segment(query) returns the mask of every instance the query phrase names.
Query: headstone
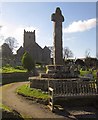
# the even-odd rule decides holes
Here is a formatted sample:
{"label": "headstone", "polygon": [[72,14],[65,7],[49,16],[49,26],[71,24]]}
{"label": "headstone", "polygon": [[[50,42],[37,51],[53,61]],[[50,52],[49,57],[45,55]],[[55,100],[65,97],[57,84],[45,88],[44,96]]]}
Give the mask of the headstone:
{"label": "headstone", "polygon": [[51,19],[54,23],[54,55],[53,59],[54,61],[54,65],[63,65],[63,55],[62,48],[63,50],[62,45],[62,22],[64,22],[64,18],[61,11],[59,7],[57,7],[55,13],[52,14]]}

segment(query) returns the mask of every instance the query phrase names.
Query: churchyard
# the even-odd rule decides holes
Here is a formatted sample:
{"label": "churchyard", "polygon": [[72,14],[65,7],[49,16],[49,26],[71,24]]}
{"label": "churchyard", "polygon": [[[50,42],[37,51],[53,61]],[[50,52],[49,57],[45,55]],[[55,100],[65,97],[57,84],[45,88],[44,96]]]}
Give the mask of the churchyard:
{"label": "churchyard", "polygon": [[[66,116],[69,117],[69,120],[72,120],[72,116],[74,120],[81,120],[85,119],[87,120],[91,117],[92,120],[94,120],[97,118],[98,104],[98,98],[97,100],[98,94],[98,78],[97,74],[98,70],[98,60],[90,58],[91,61],[82,61],[83,65],[79,62],[75,62],[78,60],[64,60],[63,58],[62,43],[62,22],[64,22],[64,17],[60,8],[58,6],[55,11],[56,12],[51,15],[51,21],[53,22],[54,26],[53,28],[54,32],[53,40],[54,46],[53,45],[54,53],[53,61],[52,62],[50,62],[54,64],[49,64],[50,60],[51,59],[47,60],[48,65],[46,64],[39,64],[34,62],[28,52],[25,52],[22,57],[18,56],[23,59],[21,59],[22,65],[20,66],[15,66],[15,64],[11,65],[12,64],[3,65],[3,66],[0,70],[2,74],[2,83],[5,81],[9,81],[7,82],[3,83],[6,85],[0,87],[5,91],[2,96],[3,97],[5,98],[2,99],[3,103],[1,105],[2,109],[6,109],[7,107],[3,104],[5,103],[10,106],[16,110],[19,110],[21,104],[23,105],[25,110],[26,110],[24,103],[31,110],[34,108],[30,108],[31,104],[35,104],[40,103],[37,105],[43,104],[45,108],[41,110],[41,106],[39,111],[37,108],[36,108],[39,113],[43,111],[49,109],[49,107],[51,111],[47,112],[45,112],[51,116],[51,118],[53,114],[55,119],[57,114],[59,119],[60,115],[61,116],[65,117],[67,113],[64,112],[67,111],[70,113]],[[9,98],[11,98],[6,94],[7,90],[5,89],[8,89],[8,94],[12,93],[13,95],[12,99],[13,99],[12,104],[13,105],[9,104],[11,102]],[[24,80],[24,76],[26,81],[23,85],[22,83]],[[43,113],[43,117],[47,117],[44,112]],[[23,113],[24,113],[22,109],[20,114],[19,115]],[[27,46],[27,40],[24,47]],[[20,111],[14,111],[15,114]],[[14,91],[15,95],[11,92],[12,91]],[[26,35],[28,32],[24,31]],[[28,106],[28,102],[29,100],[30,104]],[[26,111],[28,113],[27,116],[31,115]],[[71,108],[75,108],[72,111]],[[14,103],[14,99],[15,100],[16,104]],[[95,60],[97,62],[94,64]],[[36,32],[34,31],[33,35]],[[41,53],[41,57],[43,56]],[[19,63],[20,65],[20,61],[18,61]],[[33,111],[29,111],[29,112],[33,112]],[[43,49],[46,50],[47,48]],[[29,33],[32,34],[32,32]],[[48,53],[50,53],[49,50]],[[20,99],[17,98],[20,97]],[[45,54],[44,57],[46,56]],[[14,80],[15,77],[15,82]],[[81,109],[82,106],[82,111]],[[7,111],[9,110],[8,108]],[[37,116],[40,117],[42,116]],[[83,116],[84,118],[81,117]]]}
{"label": "churchyard", "polygon": [[19,66],[13,67],[8,64],[6,65],[1,68],[0,69],[0,73],[7,73],[20,72],[28,72],[22,67],[24,66]]}

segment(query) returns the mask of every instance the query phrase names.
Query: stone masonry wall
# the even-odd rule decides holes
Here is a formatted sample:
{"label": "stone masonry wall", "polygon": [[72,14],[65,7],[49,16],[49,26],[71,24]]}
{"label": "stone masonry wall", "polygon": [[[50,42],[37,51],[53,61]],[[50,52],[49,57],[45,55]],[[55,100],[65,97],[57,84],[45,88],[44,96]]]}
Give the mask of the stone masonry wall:
{"label": "stone masonry wall", "polygon": [[2,73],[2,82],[1,80],[2,84],[6,84],[14,82],[17,82],[28,81],[28,77],[31,75],[29,74],[25,72],[26,73]]}

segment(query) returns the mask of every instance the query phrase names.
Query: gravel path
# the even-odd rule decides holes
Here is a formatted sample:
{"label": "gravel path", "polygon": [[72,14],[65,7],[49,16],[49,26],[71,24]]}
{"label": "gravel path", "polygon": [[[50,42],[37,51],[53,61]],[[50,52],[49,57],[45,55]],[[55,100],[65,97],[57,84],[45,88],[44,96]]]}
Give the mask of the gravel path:
{"label": "gravel path", "polygon": [[26,82],[17,82],[19,83],[14,83],[6,85],[5,85],[2,87],[0,87],[0,93],[2,93],[2,98],[0,96],[0,103],[2,99],[2,102],[2,103],[8,106],[19,113],[23,115],[27,118],[64,118],[64,120],[72,120],[73,118],[73,116],[70,116],[70,114],[66,112],[63,111],[63,112],[52,113],[48,108],[48,107],[41,104],[34,103],[34,102],[30,100],[26,100],[26,99],[20,96],[15,93],[16,88],[22,85],[28,83]]}

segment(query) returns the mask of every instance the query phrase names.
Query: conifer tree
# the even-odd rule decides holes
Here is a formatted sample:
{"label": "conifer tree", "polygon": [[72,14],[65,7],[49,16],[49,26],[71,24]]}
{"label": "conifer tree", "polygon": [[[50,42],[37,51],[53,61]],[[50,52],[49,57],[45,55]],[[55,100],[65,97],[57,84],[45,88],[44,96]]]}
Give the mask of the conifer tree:
{"label": "conifer tree", "polygon": [[27,69],[28,72],[30,72],[35,69],[35,65],[34,62],[28,52],[25,52],[22,57],[22,64],[25,69]]}

